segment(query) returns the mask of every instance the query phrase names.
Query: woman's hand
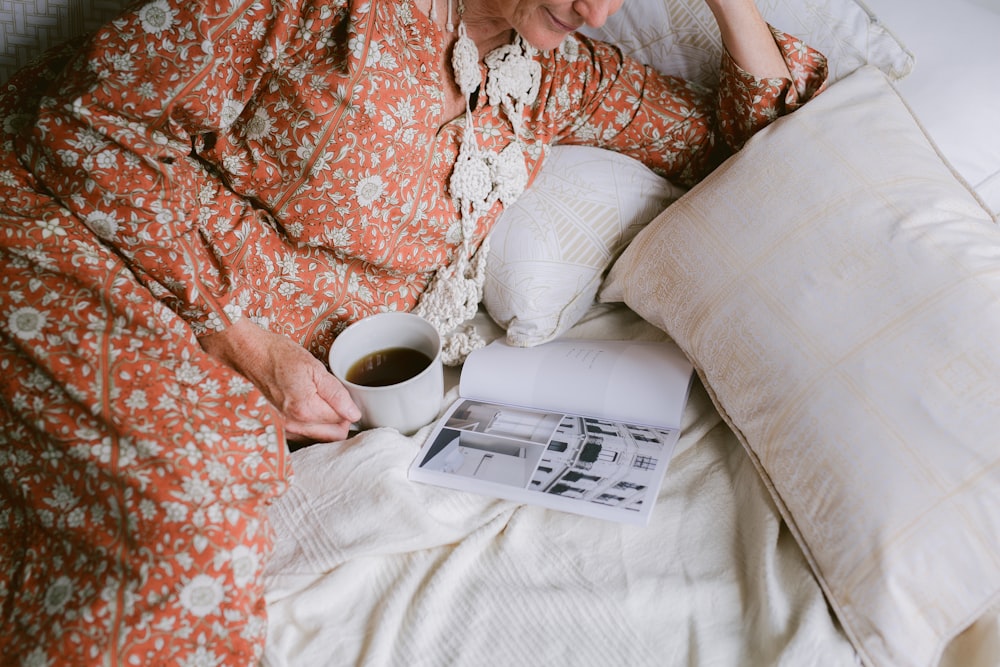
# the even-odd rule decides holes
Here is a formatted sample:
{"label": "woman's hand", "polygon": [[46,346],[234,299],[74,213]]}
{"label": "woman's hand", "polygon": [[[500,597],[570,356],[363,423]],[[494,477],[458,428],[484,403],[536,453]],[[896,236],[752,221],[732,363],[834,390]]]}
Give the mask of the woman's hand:
{"label": "woman's hand", "polygon": [[724,45],[732,58],[742,69],[759,79],[774,78],[791,78],[790,74],[766,22],[762,17],[753,0],[705,0],[719,25]]}
{"label": "woman's hand", "polygon": [[351,425],[360,418],[360,412],[343,385],[308,351],[285,336],[266,331],[244,318],[224,331],[202,337],[200,341],[203,348],[251,381],[279,411],[283,417],[287,440],[298,443],[344,440]]}

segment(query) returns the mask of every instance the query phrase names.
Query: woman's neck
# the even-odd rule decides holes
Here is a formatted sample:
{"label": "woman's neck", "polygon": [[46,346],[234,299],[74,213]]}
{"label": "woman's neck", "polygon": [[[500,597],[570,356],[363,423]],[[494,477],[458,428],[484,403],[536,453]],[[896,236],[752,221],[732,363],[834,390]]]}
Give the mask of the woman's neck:
{"label": "woman's neck", "polygon": [[415,0],[415,4],[418,9],[433,20],[444,30],[456,30],[459,21],[464,21],[468,36],[476,43],[481,57],[493,50],[512,41],[514,33],[509,23],[502,19],[492,17],[484,4],[476,0],[464,0],[465,9],[460,17],[458,0]]}
{"label": "woman's neck", "polygon": [[464,0],[464,8],[463,19],[469,36],[479,47],[481,54],[485,54],[500,46],[510,43],[514,36],[512,27],[508,19],[504,17],[499,8],[493,6],[497,3],[492,3],[488,0]]}

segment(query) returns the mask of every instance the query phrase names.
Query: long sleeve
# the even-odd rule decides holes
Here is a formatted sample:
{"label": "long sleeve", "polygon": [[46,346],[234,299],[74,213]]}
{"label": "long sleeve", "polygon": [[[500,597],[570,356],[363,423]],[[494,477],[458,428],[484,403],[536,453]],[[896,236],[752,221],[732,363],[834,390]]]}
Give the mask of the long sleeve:
{"label": "long sleeve", "polygon": [[796,38],[771,27],[771,32],[793,78],[759,79],[740,68],[728,54],[724,52],[717,102],[718,127],[729,150],[738,150],[751,136],[777,118],[793,111],[820,92],[825,84],[828,71],[825,57]]}
{"label": "long sleeve", "polygon": [[719,86],[714,92],[643,65],[622,55],[618,48],[582,37],[570,41],[545,64],[553,70],[550,87],[542,92],[545,96],[535,113],[549,115],[548,126],[554,142],[602,146],[637,158],[670,179],[687,186],[697,181],[727,155],[741,147],[749,137],[776,118],[797,108],[821,90],[827,75],[826,58],[796,38],[771,29],[793,79],[758,79],[741,69],[727,53],[723,54]]}
{"label": "long sleeve", "polygon": [[126,13],[96,33],[43,100],[34,129],[21,148],[37,178],[67,209],[122,255],[140,280],[158,297],[189,321],[199,334],[221,329],[239,316],[237,281],[213,252],[210,237],[215,229],[251,224],[258,213],[247,200],[234,196],[192,154],[193,144],[232,124],[270,73],[280,68],[288,54],[315,40],[309,33],[331,29],[336,8],[263,0],[240,0],[237,5],[215,0],[196,2],[158,0]]}

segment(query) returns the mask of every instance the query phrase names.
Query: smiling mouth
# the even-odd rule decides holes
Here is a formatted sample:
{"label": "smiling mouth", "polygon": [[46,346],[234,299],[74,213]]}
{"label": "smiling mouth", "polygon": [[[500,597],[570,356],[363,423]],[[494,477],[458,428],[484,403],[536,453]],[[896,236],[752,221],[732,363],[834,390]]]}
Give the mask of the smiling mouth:
{"label": "smiling mouth", "polygon": [[561,31],[569,33],[577,30],[580,27],[567,24],[557,18],[549,9],[544,10],[547,12],[553,24]]}

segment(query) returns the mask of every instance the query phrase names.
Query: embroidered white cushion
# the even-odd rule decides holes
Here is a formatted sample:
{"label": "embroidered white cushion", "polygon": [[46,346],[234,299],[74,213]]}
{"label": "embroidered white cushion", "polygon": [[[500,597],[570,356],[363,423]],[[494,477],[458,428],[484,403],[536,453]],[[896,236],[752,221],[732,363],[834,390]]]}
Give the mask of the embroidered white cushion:
{"label": "embroidered white cushion", "polygon": [[491,233],[483,302],[492,318],[507,330],[507,340],[514,345],[531,346],[556,338],[576,323],[593,303],[603,275],[615,255],[647,223],[683,192],[633,158],[596,148],[576,146],[558,146],[553,149],[531,187],[505,212]]}
{"label": "embroidered white cushion", "polygon": [[1000,296],[1000,227],[936,152],[887,79],[875,68],[863,68],[841,80],[800,110],[777,121],[641,231],[613,266],[600,298],[624,303],[672,336],[693,361],[718,408],[747,449],[810,562],[844,628],[866,665],[927,666],[936,664],[948,642],[1000,598]]}

